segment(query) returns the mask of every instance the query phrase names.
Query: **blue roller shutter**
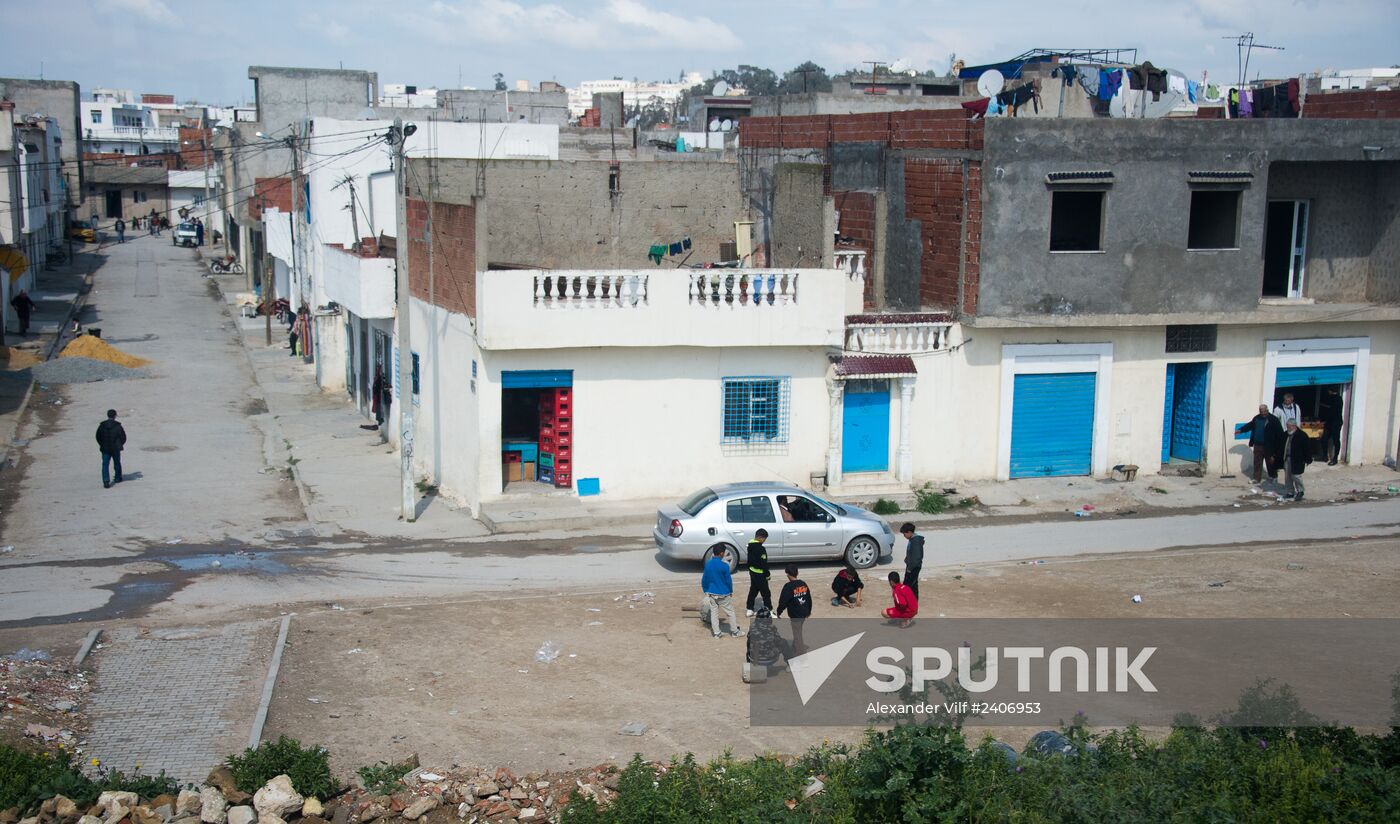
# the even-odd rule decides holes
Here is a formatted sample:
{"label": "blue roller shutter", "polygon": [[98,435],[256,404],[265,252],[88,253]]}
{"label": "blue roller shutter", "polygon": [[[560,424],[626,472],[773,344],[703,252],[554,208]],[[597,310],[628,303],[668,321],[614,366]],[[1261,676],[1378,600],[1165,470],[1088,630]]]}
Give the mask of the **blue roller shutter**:
{"label": "blue roller shutter", "polygon": [[1281,368],[1276,371],[1275,387],[1281,387],[1352,383],[1354,376],[1354,366],[1324,366]]}
{"label": "blue roller shutter", "polygon": [[572,387],[572,370],[521,370],[519,371],[503,371],[501,385],[503,389],[547,388],[558,387]]}
{"label": "blue roller shutter", "polygon": [[1010,472],[1011,478],[1086,475],[1091,474],[1096,380],[1096,373],[1060,373],[1056,374],[1018,374],[1014,379]]}

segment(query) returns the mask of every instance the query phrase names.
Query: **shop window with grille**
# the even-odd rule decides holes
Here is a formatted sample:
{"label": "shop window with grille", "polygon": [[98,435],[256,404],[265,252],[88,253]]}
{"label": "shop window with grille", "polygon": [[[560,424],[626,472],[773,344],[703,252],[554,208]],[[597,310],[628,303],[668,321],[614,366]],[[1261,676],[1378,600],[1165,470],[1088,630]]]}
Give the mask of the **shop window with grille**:
{"label": "shop window with grille", "polygon": [[785,377],[731,377],[723,379],[723,416],[722,443],[734,445],[756,445],[787,442],[789,429],[790,379]]}
{"label": "shop window with grille", "polygon": [[1200,325],[1170,325],[1166,327],[1165,352],[1170,353],[1193,352],[1212,352],[1216,350],[1217,342],[1217,326],[1213,324],[1202,324]]}

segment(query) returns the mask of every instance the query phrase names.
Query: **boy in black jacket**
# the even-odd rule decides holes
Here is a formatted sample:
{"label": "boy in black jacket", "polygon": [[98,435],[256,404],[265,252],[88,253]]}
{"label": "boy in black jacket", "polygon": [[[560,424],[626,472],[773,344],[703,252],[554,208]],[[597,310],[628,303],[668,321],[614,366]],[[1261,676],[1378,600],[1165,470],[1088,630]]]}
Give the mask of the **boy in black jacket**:
{"label": "boy in black jacket", "polygon": [[749,618],[755,615],[755,604],[758,596],[762,595],[765,609],[772,609],[773,601],[769,585],[770,572],[767,551],[764,544],[768,535],[766,529],[760,528],[755,531],[754,537],[749,543],[747,549],[747,563],[750,576],[750,587],[746,601],[746,613]]}
{"label": "boy in black jacket", "polygon": [[776,613],[780,618],[787,610],[792,630],[793,642],[793,656],[801,656],[806,650],[803,635],[803,626],[806,619],[811,616],[812,604],[811,593],[806,583],[798,578],[799,571],[797,566],[790,564],[785,567],[787,581],[780,594]]}
{"label": "boy in black jacket", "polygon": [[907,542],[906,551],[906,564],[904,582],[913,592],[916,598],[919,596],[918,579],[922,567],[924,552],[924,537],[915,534],[915,527],[913,523],[904,523],[899,530]]}

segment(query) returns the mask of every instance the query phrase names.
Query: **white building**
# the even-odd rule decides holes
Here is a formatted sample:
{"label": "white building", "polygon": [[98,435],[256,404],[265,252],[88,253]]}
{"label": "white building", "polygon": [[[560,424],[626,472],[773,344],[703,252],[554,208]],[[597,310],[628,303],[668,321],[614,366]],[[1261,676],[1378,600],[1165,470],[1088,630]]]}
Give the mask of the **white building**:
{"label": "white building", "polygon": [[61,167],[61,131],[56,119],[31,116],[16,118],[13,109],[0,109],[0,172],[5,178],[4,203],[0,203],[0,246],[4,247],[5,271],[0,273],[4,286],[0,294],[5,299],[6,328],[13,328],[16,320],[8,297],[22,289],[34,289],[36,276],[48,263],[49,257],[65,242],[64,231],[67,194]]}
{"label": "white building", "polygon": [[150,105],[113,99],[109,95],[98,99],[80,102],[80,125],[84,141],[84,151],[91,153],[115,153],[135,155],[177,151],[179,147],[179,131],[177,126],[161,124],[157,116],[157,110]]}
{"label": "white building", "polygon": [[687,89],[705,80],[701,72],[687,72],[681,82],[652,81],[646,82],[616,78],[608,80],[587,80],[568,90],[570,115],[576,118],[583,115],[593,104],[593,94],[622,92],[625,105],[646,107],[654,103],[662,103],[669,106],[676,104]]}
{"label": "white building", "polygon": [[208,232],[217,229],[222,232],[224,221],[220,205],[220,181],[216,169],[172,170],[168,172],[169,211],[173,220],[186,214],[190,217],[199,217],[204,223]]}

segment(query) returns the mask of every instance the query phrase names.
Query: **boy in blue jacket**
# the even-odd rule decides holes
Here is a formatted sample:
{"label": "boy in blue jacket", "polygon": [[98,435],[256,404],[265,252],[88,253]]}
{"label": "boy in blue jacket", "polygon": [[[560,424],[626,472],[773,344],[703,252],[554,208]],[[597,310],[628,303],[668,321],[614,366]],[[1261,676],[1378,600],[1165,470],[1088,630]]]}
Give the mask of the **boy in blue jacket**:
{"label": "boy in blue jacket", "polygon": [[701,584],[708,608],[710,625],[714,639],[721,637],[719,612],[723,610],[732,636],[740,637],[743,633],[738,623],[732,603],[733,588],[732,577],[728,563],[723,559],[724,548],[716,546],[704,566]]}

